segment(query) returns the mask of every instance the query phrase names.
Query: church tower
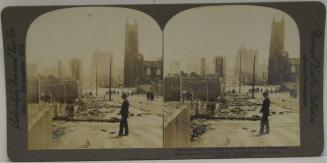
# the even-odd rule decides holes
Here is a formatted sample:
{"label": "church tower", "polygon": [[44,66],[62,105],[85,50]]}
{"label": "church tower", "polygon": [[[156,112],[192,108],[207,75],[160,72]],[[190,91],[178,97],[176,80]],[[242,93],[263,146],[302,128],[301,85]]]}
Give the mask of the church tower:
{"label": "church tower", "polygon": [[290,78],[290,67],[288,53],[284,48],[285,26],[285,21],[283,17],[282,17],[280,21],[276,21],[275,16],[272,21],[271,32],[270,49],[269,53],[268,74],[268,84],[281,84],[285,82],[288,82]]}
{"label": "church tower", "polygon": [[139,53],[138,34],[138,25],[136,20],[134,20],[134,24],[129,24],[127,19],[125,26],[125,47],[124,68],[124,87],[134,87],[136,86],[143,81],[143,60],[144,62],[143,56]]}
{"label": "church tower", "polygon": [[137,55],[139,51],[138,46],[138,25],[136,20],[134,20],[134,24],[130,24],[129,25],[128,20],[126,20],[125,29],[125,57],[131,57],[133,55]]}
{"label": "church tower", "polygon": [[283,17],[281,20],[282,21],[276,21],[276,18],[274,17],[272,22],[271,33],[270,50],[270,54],[272,51],[279,50],[284,50],[284,40],[285,22]]}

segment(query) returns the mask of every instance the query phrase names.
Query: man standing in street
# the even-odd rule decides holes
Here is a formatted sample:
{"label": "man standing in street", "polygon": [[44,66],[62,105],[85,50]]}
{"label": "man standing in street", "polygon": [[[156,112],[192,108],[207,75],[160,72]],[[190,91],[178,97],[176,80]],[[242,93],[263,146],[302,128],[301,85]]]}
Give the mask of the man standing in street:
{"label": "man standing in street", "polygon": [[269,121],[268,119],[270,106],[270,100],[268,96],[268,92],[266,91],[262,93],[264,98],[261,110],[260,112],[262,113],[261,121],[260,126],[260,133],[259,133],[260,135],[269,134],[270,130]]}
{"label": "man standing in street", "polygon": [[120,127],[119,134],[120,138],[122,136],[128,136],[128,122],[127,120],[129,112],[129,103],[127,97],[127,96],[125,93],[121,96],[123,100],[122,106],[120,112],[120,113],[122,117],[121,116]]}

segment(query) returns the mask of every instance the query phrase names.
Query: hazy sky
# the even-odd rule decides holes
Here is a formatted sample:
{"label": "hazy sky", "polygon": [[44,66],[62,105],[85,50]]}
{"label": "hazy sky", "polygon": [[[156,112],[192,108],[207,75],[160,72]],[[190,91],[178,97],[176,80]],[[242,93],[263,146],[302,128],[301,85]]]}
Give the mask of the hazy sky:
{"label": "hazy sky", "polygon": [[280,20],[283,15],[285,22],[285,50],[289,52],[290,57],[299,57],[300,44],[299,43],[299,35],[297,27],[293,19],[286,14],[278,10],[269,8],[252,6],[223,6],[203,7],[187,10],[178,14],[170,20],[164,31],[164,53],[165,74],[167,74],[169,70],[169,63],[173,60],[181,60],[181,68],[188,64],[200,64],[200,57],[207,57],[207,64],[212,64],[211,58],[218,55],[225,56],[227,60],[227,66],[230,67],[234,65],[237,49],[244,45],[244,47],[249,48],[258,49],[259,57],[261,63],[267,64],[268,62],[271,28],[271,24],[274,16],[276,16],[276,20]]}
{"label": "hazy sky", "polygon": [[44,14],[35,20],[28,31],[27,42],[27,62],[37,63],[39,67],[48,66],[56,66],[57,62],[59,59],[63,60],[65,67],[66,60],[73,58],[81,58],[83,63],[83,68],[88,69],[90,66],[92,53],[98,48],[103,51],[114,52],[114,64],[123,67],[125,32],[125,27],[126,19],[129,19],[130,24],[133,24],[135,18],[137,20],[139,29],[139,50],[146,60],[154,60],[162,56],[162,34],[160,28],[151,17],[141,12],[134,10],[121,8],[101,7],[78,7],[58,10]]}
{"label": "hazy sky", "polygon": [[[81,58],[82,60],[84,69],[89,69],[92,53],[98,48],[103,51],[112,52],[114,55],[114,66],[123,67],[125,32],[125,25],[127,18],[130,24],[137,20],[139,28],[139,50],[144,56],[145,60],[154,60],[162,56],[162,43],[161,30],[155,21],[149,16],[141,12],[129,9],[108,7],[79,7],[75,8],[63,9],[47,13],[41,16],[35,20],[28,31],[27,42],[27,62],[38,63],[40,73],[42,67],[49,66],[55,67],[58,60],[63,60],[65,67],[67,60],[74,58]],[[263,7],[249,6],[221,6],[203,7],[187,10],[178,14],[169,21],[164,30],[165,39],[164,48],[164,69],[166,74],[171,60],[180,60],[183,68],[188,64],[200,64],[200,57],[207,57],[207,64],[213,64],[209,59],[221,54],[227,58],[227,66],[229,67],[234,64],[237,50],[242,44],[247,48],[251,47],[259,50],[259,58],[261,63],[267,64],[268,60],[271,28],[271,23],[274,15],[278,21],[283,16],[286,22],[285,29],[285,48],[289,53],[291,57],[299,57],[299,37],[298,30],[294,21],[286,14],[278,10]]]}

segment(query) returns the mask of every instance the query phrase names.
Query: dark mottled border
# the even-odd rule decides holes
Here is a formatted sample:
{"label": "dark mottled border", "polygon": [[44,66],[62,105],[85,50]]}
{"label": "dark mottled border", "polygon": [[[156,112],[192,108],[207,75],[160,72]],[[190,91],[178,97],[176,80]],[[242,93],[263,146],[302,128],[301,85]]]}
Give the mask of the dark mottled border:
{"label": "dark mottled border", "polygon": [[113,6],[133,9],[141,11],[149,15],[158,22],[159,25],[163,30],[166,23],[176,14],[184,10],[196,7],[218,5],[252,5],[275,8],[288,14],[294,19],[298,26],[300,34],[301,72],[300,122],[301,142],[301,146],[297,147],[261,147],[217,148],[158,149],[91,149],[55,150],[27,150],[27,127],[26,104],[26,68],[25,54],[26,36],[28,28],[33,21],[39,16],[45,13],[53,10],[81,6],[32,6],[10,7],[5,8],[1,13],[2,19],[4,50],[7,104],[7,130],[8,146],[7,146],[9,158],[13,161],[38,161],[109,160],[168,159],[216,158],[271,157],[312,156],[319,156],[323,149],[323,72],[325,13],[325,7],[323,3],[319,2],[268,2],[266,3],[198,4],[171,4],[149,5],[101,5],[106,7]]}

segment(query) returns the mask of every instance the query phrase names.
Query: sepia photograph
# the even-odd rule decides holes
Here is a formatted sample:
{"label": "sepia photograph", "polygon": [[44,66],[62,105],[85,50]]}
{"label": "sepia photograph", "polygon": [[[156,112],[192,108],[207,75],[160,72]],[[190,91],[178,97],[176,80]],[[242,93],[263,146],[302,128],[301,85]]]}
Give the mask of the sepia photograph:
{"label": "sepia photograph", "polygon": [[243,5],[211,6],[192,8],[179,13],[168,22],[164,30],[164,142],[164,148],[196,147],[261,147],[284,146],[300,146],[300,114],[299,110],[300,86],[300,39],[298,28],[294,20],[287,14],[279,10],[266,7]]}
{"label": "sepia photograph", "polygon": [[144,13],[135,10],[116,7],[81,7],[57,10],[43,14],[32,23],[27,34],[27,92],[28,114],[28,148],[32,150],[45,149],[158,148],[199,147],[243,147],[266,146],[300,146],[299,107],[300,40],[297,26],[292,18],[282,11],[271,8],[243,5],[212,6],[193,8],[179,13],[170,19],[162,32],[156,21]]}
{"label": "sepia photograph", "polygon": [[156,22],[149,16],[137,10],[115,7],[77,7],[51,11],[44,14],[35,19],[29,28],[26,40],[27,101],[28,131],[28,150],[53,149],[72,149],[151,148],[163,148],[163,142],[163,95],[162,31]]}
{"label": "sepia photograph", "polygon": [[3,82],[3,96],[6,125],[6,155],[10,161],[22,162],[59,161],[103,161],[148,160],[216,159],[308,157],[317,157],[324,154],[324,88],[324,62],[326,5],[321,2],[222,2],[164,2],[93,2],[55,3],[8,5],[1,12],[4,57]]}

